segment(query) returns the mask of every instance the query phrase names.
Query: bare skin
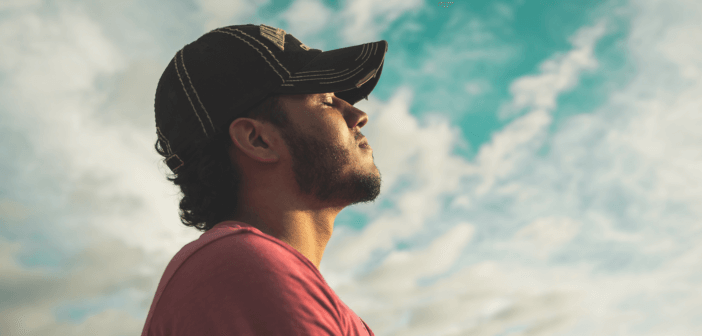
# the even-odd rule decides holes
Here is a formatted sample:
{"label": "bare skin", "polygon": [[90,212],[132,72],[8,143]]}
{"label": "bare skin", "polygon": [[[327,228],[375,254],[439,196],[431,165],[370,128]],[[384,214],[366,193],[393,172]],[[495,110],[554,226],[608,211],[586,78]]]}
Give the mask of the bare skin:
{"label": "bare skin", "polygon": [[279,129],[274,125],[247,118],[236,119],[230,124],[229,133],[233,141],[229,154],[231,159],[239,165],[243,178],[238,205],[230,219],[250,224],[264,233],[284,241],[309,259],[318,269],[327,243],[332,235],[335,218],[341,210],[350,205],[375,201],[380,192],[381,175],[373,160],[372,149],[358,146],[366,139],[359,131],[368,121],[367,114],[331,93],[284,95],[280,97],[281,106],[287,111],[291,124],[288,128]]}

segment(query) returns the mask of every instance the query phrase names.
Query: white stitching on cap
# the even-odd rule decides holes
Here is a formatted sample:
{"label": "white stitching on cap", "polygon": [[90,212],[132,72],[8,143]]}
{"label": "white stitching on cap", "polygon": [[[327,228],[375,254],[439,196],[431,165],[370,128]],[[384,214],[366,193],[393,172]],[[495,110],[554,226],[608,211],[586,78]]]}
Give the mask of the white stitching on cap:
{"label": "white stitching on cap", "polygon": [[371,56],[371,48],[375,48],[372,50],[377,50],[377,45],[369,45],[369,48],[366,49],[363,54],[363,58],[370,58]]}
{"label": "white stitching on cap", "polygon": [[[303,78],[302,80],[312,80],[316,78],[310,78],[309,77],[319,76],[323,76],[340,75],[344,73],[344,72],[348,72],[348,68],[345,69],[337,72],[322,74],[315,74],[303,75],[299,76],[293,75],[289,78],[294,79],[299,79]],[[303,79],[306,78],[307,78],[309,79]]]}
{"label": "white stitching on cap", "polygon": [[[305,80],[323,80],[327,79],[336,78],[344,75],[344,72],[348,70],[348,68],[341,71],[333,73],[323,74],[328,76],[331,75],[339,75],[337,76],[333,77],[311,78]],[[367,59],[367,56],[365,56],[370,49],[366,47],[370,45],[371,44],[363,44],[362,48],[362,52],[356,58],[354,61],[358,60],[359,57],[363,56]],[[300,73],[297,73],[289,77],[292,79],[294,78],[296,79],[300,78],[309,77],[310,76],[298,76],[296,75]],[[370,54],[367,55],[370,56]]]}
{"label": "white stitching on cap", "polygon": [[300,74],[312,72],[322,72],[329,71],[333,71],[336,69],[327,69],[325,70],[315,70],[300,72],[296,72],[296,74]]}
{"label": "white stitching on cap", "polygon": [[[288,80],[291,81],[299,81],[322,80],[327,80],[347,75],[342,73],[349,69],[345,69],[345,70],[341,72],[336,75],[338,73],[333,74],[337,76],[335,76],[318,78],[313,78],[297,80]],[[352,70],[349,71],[354,72],[355,70],[356,72],[349,76],[351,77],[355,75],[360,71],[357,71],[356,70],[368,61],[370,58],[370,48],[367,48],[369,49],[365,49],[369,52],[364,52],[360,55],[365,55],[362,63],[360,63],[357,67]],[[377,49],[377,45],[373,45],[372,47]],[[334,83],[339,81],[335,81],[333,82],[324,82],[327,83]],[[293,78],[301,78],[299,77],[290,77]],[[331,74],[324,74],[327,75],[333,75]],[[363,68],[360,69],[363,70]]]}
{"label": "white stitching on cap", "polygon": [[[347,80],[347,79],[351,78],[359,73],[365,69],[362,68],[359,70],[347,77],[346,78],[335,81],[329,82],[320,82],[320,84],[328,84],[335,83]],[[338,75],[337,77],[339,77]]]}
{"label": "white stitching on cap", "polygon": [[162,132],[161,132],[159,127],[157,125],[157,134],[162,140],[165,143],[167,151],[168,154],[172,154],[173,152],[171,148],[168,140]]}
{"label": "white stitching on cap", "polygon": [[262,57],[269,65],[280,78],[285,82],[285,80],[282,76],[273,66],[263,54],[260,50],[247,41],[240,37],[230,32],[220,30],[216,30],[216,32],[227,34],[235,37],[241,40],[246,43],[258,52]]}
{"label": "white stitching on cap", "polygon": [[176,55],[174,58],[175,60],[175,68],[178,76],[183,88],[186,95],[192,107],[195,112],[195,114],[198,119],[199,120],[205,134],[207,137],[207,132],[202,121],[199,116],[193,103],[188,93],[187,94],[187,89],[183,81],[179,72],[178,67],[177,59],[178,53],[181,53],[183,49],[181,49]]}
{"label": "white stitching on cap", "polygon": [[363,44],[363,47],[360,54],[354,60],[355,61],[362,55],[365,53],[366,48],[367,44]]}
{"label": "white stitching on cap", "polygon": [[[320,82],[320,84],[327,84],[334,83],[345,80],[356,75],[357,74],[361,71],[363,71],[362,65],[367,62],[370,57],[370,53],[368,53],[368,57],[365,58],[362,63],[352,70],[350,70],[355,72],[345,79],[342,79],[338,81],[326,82]],[[344,75],[340,75],[336,76],[323,78],[319,78],[316,80],[326,80],[336,78],[343,76]],[[355,71],[358,69],[358,68],[362,68],[358,71]],[[306,80],[310,80],[312,79],[308,79]],[[377,46],[372,46],[375,47]]]}
{"label": "white stitching on cap", "polygon": [[[280,62],[271,51],[267,47],[267,46],[255,38],[244,32],[238,29],[233,29],[233,31],[235,31],[247,36],[248,37],[256,41],[257,42],[266,49],[271,56],[285,72],[287,72],[288,76],[290,76],[290,72],[286,69],[284,65],[280,63]],[[219,32],[228,33],[220,30],[217,31]],[[225,29],[229,27],[226,27],[222,29]]]}
{"label": "white stitching on cap", "polygon": [[291,79],[287,81],[290,82],[297,82],[304,81],[319,80],[323,80],[337,78],[342,76],[346,76],[351,70],[345,69],[345,70],[337,74],[335,75],[337,76],[326,77],[308,78],[304,78],[302,77],[316,76],[320,76],[318,75],[314,75],[295,77],[296,78],[302,78],[304,79]]}
{"label": "white stitching on cap", "polygon": [[181,49],[181,63],[187,77],[190,85],[195,94],[197,99],[205,114],[210,122],[212,129],[215,129],[214,125],[204,105],[201,101],[197,92],[193,84],[186,67],[185,68],[184,55],[184,49]]}
{"label": "white stitching on cap", "polygon": [[280,67],[288,73],[288,76],[290,76],[290,73],[285,67],[275,56],[267,47],[267,46],[254,37],[253,37],[246,33],[240,30],[236,29],[233,29],[240,33],[249,37],[257,42],[266,49],[273,58],[277,62]]}

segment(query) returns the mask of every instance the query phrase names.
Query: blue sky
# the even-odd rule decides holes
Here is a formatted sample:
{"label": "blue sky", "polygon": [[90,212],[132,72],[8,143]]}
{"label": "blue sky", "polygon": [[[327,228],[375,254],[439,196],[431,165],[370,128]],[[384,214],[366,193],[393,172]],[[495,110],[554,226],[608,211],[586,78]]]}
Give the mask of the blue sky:
{"label": "blue sky", "polygon": [[447,8],[420,0],[293,1],[84,1],[0,0],[0,279],[0,335],[139,335],[160,277],[172,255],[201,234],[181,224],[178,215],[179,191],[164,178],[168,170],[152,147],[156,139],[153,101],[157,80],[176,51],[213,28],[235,24],[262,23],[285,29],[310,47],[327,50],[384,39],[389,43],[382,78],[368,99],[355,105],[370,116],[363,132],[374,149],[375,161],[383,176],[382,193],[375,203],[351,206],[338,215],[320,270],[335,292],[379,335],[575,336],[586,335],[696,335],[702,328],[702,132],[702,3],[696,0],[532,1],[456,1]]}

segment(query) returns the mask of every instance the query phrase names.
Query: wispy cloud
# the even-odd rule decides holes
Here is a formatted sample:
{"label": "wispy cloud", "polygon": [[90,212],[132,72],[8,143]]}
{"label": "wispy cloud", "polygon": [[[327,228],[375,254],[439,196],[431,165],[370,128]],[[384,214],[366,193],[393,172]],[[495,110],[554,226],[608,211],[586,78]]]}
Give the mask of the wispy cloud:
{"label": "wispy cloud", "polygon": [[[405,173],[415,182],[412,189],[391,197],[397,205],[392,211],[371,212],[374,219],[358,236],[345,229],[330,246],[329,259],[321,264],[339,285],[338,293],[378,332],[408,335],[461,332],[477,335],[495,335],[511,330],[518,335],[584,335],[621,333],[629,335],[657,335],[675,330],[688,336],[696,328],[688,322],[700,317],[702,298],[693,291],[700,268],[699,228],[700,166],[698,124],[700,78],[689,75],[698,70],[700,57],[682,56],[667,50],[686,43],[678,32],[696,30],[687,22],[679,20],[678,11],[700,11],[699,6],[680,5],[660,15],[660,2],[637,3],[630,39],[630,55],[639,67],[639,76],[627,86],[613,93],[608,103],[592,113],[572,117],[553,135],[547,134],[558,95],[576,87],[583,70],[597,70],[593,47],[606,33],[604,21],[580,29],[572,38],[573,49],[543,62],[537,74],[516,79],[511,86],[511,108],[528,111],[494,134],[491,142],[481,147],[473,166],[442,152],[456,141],[436,124],[421,126],[405,111],[412,94],[402,90],[382,108],[369,127],[382,129],[374,146],[377,157],[392,156],[393,164],[378,160],[378,166],[393,185]],[[443,238],[430,233],[448,225],[434,220],[442,207],[435,202],[439,195],[452,195],[454,212],[440,216],[468,229],[474,239],[456,240],[463,257],[443,259],[430,249]],[[448,274],[436,276],[423,286],[422,259],[433,255],[432,260],[454,262]],[[408,168],[401,171],[390,167],[416,167],[440,159],[441,169],[430,171]],[[395,242],[417,238],[419,244],[409,251],[396,251]],[[548,140],[553,146],[546,158],[535,154]],[[700,55],[702,50],[683,47],[683,54]],[[376,266],[370,251],[386,261]],[[344,268],[363,270],[355,275]],[[444,181],[461,181],[450,187]],[[670,74],[670,64],[680,71]],[[460,218],[471,218],[470,225]],[[668,313],[660,315],[662,305]]]}
{"label": "wispy cloud", "polygon": [[269,4],[271,0],[230,0],[226,1],[214,0],[197,0],[196,2],[199,7],[202,14],[205,18],[203,33],[223,26],[252,23],[253,24],[266,23],[264,22],[248,22],[247,20],[255,14],[258,8]]}
{"label": "wispy cloud", "polygon": [[318,33],[330,23],[333,22],[338,14],[334,13],[319,0],[296,0],[280,17],[286,20],[289,25],[289,29],[295,36],[299,38],[316,33]]}
{"label": "wispy cloud", "polygon": [[502,120],[515,115],[520,109],[529,108],[552,110],[556,107],[556,97],[563,92],[576,86],[578,82],[579,75],[582,71],[595,69],[598,63],[593,56],[593,51],[596,41],[606,33],[606,21],[602,21],[592,27],[580,30],[577,34],[570,39],[574,49],[563,55],[558,55],[540,65],[540,74],[522,77],[510,84],[510,92],[514,98],[509,104],[502,107],[498,115]]}
{"label": "wispy cloud", "polygon": [[[152,93],[161,70],[154,77],[153,64],[143,61],[139,74],[129,74],[129,61],[118,46],[105,36],[99,23],[79,7],[59,7],[59,11],[40,14],[29,11],[16,13],[0,23],[0,69],[3,75],[3,94],[7,99],[3,119],[13,121],[4,125],[2,146],[5,160],[11,160],[14,180],[1,183],[11,188],[14,199],[0,198],[3,235],[14,239],[0,238],[0,266],[2,274],[0,309],[0,334],[54,335],[117,334],[133,334],[143,327],[143,319],[133,313],[147,307],[155,287],[153,269],[159,269],[167,259],[168,243],[158,243],[169,230],[159,229],[160,214],[142,211],[172,206],[170,194],[146,196],[150,190],[173,190],[154,167],[153,149],[143,146],[155,140],[153,124],[146,132],[149,121],[153,122],[153,96],[147,100],[133,100],[141,95],[117,94],[117,102],[109,108],[122,114],[142,112],[150,116],[119,122],[105,118],[104,102],[109,94],[95,87],[98,79],[127,73],[120,78],[131,88],[117,86],[117,92],[142,87]],[[94,302],[98,308],[112,305],[110,298],[129,297],[122,309],[109,308],[77,325],[56,318],[66,304]],[[27,267],[18,263],[20,255],[31,255],[38,248],[36,244],[69,254],[58,261],[60,269]],[[146,240],[153,240],[154,248],[141,249]],[[171,221],[178,222],[177,214],[162,214]],[[191,239],[186,238],[175,244],[182,245]],[[136,225],[147,221],[158,225]]]}
{"label": "wispy cloud", "polygon": [[342,10],[338,14],[343,21],[344,25],[341,34],[345,44],[359,44],[368,42],[378,40],[380,32],[386,31],[390,24],[406,13],[412,11],[418,10],[424,6],[423,2],[419,0],[393,0],[383,1],[363,0],[345,1]]}

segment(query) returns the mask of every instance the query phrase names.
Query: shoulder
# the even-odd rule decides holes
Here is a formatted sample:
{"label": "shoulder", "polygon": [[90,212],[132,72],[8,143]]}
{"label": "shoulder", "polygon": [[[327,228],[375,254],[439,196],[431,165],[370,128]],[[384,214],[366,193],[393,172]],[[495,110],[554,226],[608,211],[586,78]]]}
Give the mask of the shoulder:
{"label": "shoulder", "polygon": [[[247,230],[240,230],[240,232],[217,236],[208,237],[200,242],[200,246],[193,250],[187,261],[183,263],[179,272],[190,274],[204,282],[220,281],[233,282],[246,286],[255,284],[263,286],[265,281],[277,282],[281,279],[286,279],[293,282],[297,281],[310,282],[321,284],[322,279],[310,261],[290,246],[279,240],[259,232]],[[255,282],[253,278],[259,278]]]}

